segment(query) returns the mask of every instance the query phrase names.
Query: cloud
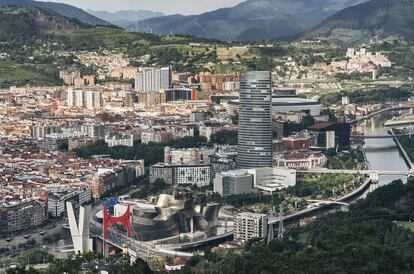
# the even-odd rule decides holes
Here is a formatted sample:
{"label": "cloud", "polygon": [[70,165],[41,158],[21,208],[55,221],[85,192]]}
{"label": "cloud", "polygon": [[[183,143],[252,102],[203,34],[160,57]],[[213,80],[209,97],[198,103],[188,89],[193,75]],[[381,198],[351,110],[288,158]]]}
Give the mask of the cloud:
{"label": "cloud", "polygon": [[111,0],[49,0],[49,1],[66,3],[83,9],[102,10],[112,11],[123,10],[143,10],[143,9],[163,12],[166,14],[173,14],[177,13],[186,14],[198,14],[204,12],[213,10],[224,7],[231,7],[243,1],[244,0],[197,0],[199,1],[191,0],[115,0],[117,1]]}

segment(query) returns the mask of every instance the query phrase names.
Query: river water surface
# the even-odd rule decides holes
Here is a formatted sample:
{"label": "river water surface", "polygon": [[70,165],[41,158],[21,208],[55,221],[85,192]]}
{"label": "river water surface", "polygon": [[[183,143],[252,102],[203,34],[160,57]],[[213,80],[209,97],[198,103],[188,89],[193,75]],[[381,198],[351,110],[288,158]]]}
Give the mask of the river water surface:
{"label": "river water surface", "polygon": [[[389,138],[390,139],[366,139],[364,147],[369,164],[369,168],[373,170],[394,171],[405,171],[410,170],[406,164],[393,139]],[[395,113],[385,113],[381,115],[362,122],[358,129],[366,135],[387,135],[387,129],[383,127],[385,121],[392,118]],[[379,183],[379,187],[388,184],[394,180],[401,179],[406,182],[407,177],[395,176],[380,176]]]}

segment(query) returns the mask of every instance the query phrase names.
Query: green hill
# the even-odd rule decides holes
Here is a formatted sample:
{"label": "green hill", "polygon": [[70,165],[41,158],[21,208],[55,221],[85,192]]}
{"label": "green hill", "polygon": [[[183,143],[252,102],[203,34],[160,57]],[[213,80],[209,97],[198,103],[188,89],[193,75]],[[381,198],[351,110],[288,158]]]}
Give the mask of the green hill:
{"label": "green hill", "polygon": [[88,13],[83,10],[73,6],[61,3],[49,2],[36,1],[30,0],[0,0],[0,7],[14,6],[19,7],[30,7],[47,9],[55,11],[57,13],[66,17],[73,18],[85,23],[93,25],[107,25],[111,24],[107,22]]}
{"label": "green hill", "polygon": [[[65,17],[51,10],[38,8],[4,7],[0,9],[0,65],[0,87],[19,86],[27,84],[38,85],[49,85],[62,84],[58,76],[59,70],[68,69],[78,69],[84,74],[92,74],[96,72],[96,68],[85,67],[76,60],[76,51],[86,51],[101,52],[106,50],[119,52],[128,56],[132,65],[139,65],[144,55],[152,55],[152,61],[160,65],[169,64],[193,66],[194,62],[206,62],[213,59],[215,55],[204,48],[193,48],[187,44],[193,42],[207,42],[207,40],[182,35],[168,36],[158,36],[153,34],[129,32],[120,28],[112,26],[93,26],[72,18]],[[218,41],[208,41],[216,44]],[[186,59],[186,63],[179,63]]]}
{"label": "green hill", "polygon": [[408,41],[414,41],[414,0],[371,0],[371,1],[345,9],[333,15],[312,30],[305,33],[299,39],[306,39],[318,37],[328,38],[331,40],[347,43],[363,42],[375,36],[384,38],[391,37],[398,37]]}
{"label": "green hill", "polygon": [[26,37],[31,36],[49,31],[76,29],[84,28],[89,26],[74,19],[64,17],[50,10],[46,10],[37,8],[25,8],[9,7],[0,9],[0,36],[1,40],[8,39]]}

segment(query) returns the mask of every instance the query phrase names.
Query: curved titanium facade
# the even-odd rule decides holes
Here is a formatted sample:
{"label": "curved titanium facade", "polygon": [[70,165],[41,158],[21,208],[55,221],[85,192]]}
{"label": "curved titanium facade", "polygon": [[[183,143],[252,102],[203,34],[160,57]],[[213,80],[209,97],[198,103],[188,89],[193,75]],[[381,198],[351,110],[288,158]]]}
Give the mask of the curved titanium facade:
{"label": "curved titanium facade", "polygon": [[244,169],[264,167],[272,167],[272,122],[271,109],[272,105],[271,78],[271,72],[261,72],[249,72],[242,75],[241,80],[240,91],[238,149],[238,167]]}

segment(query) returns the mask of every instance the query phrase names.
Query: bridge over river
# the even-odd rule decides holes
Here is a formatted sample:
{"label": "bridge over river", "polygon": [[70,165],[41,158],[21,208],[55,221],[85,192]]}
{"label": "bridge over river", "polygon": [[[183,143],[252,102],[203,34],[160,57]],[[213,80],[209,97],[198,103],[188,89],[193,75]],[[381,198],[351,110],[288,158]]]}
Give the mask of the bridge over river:
{"label": "bridge over river", "polygon": [[378,115],[382,114],[386,112],[392,111],[403,110],[414,108],[414,105],[411,103],[406,103],[398,105],[390,106],[389,106],[385,108],[369,113],[362,117],[360,117],[354,120],[350,121],[351,124],[355,124],[367,119],[371,118]]}
{"label": "bridge over river", "polygon": [[337,169],[333,169],[319,168],[321,169],[316,169],[302,170],[298,171],[298,173],[307,174],[305,173],[314,174],[356,174],[369,176],[373,174],[381,175],[386,176],[414,176],[414,170],[404,171],[394,171],[372,170],[351,170]]}

